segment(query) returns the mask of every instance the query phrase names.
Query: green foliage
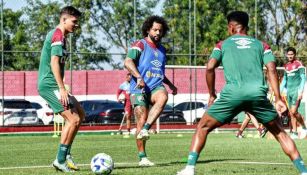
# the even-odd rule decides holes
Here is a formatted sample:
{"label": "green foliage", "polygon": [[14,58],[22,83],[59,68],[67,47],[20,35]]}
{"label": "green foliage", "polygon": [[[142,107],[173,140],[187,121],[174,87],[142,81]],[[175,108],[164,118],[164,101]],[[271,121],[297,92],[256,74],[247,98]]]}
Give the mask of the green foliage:
{"label": "green foliage", "polygon": [[[302,1],[297,0],[293,1],[281,1],[277,0],[273,1],[257,1],[257,8],[255,8],[255,0],[248,0],[244,1],[240,0],[232,0],[228,1],[224,0],[220,1],[206,0],[196,0],[196,15],[194,18],[194,1],[191,1],[191,9],[189,9],[189,0],[166,0],[163,9],[164,16],[168,19],[171,30],[170,34],[167,36],[174,40],[174,46],[170,43],[166,45],[169,51],[176,53],[190,53],[189,38],[189,10],[191,13],[191,29],[192,38],[191,53],[194,54],[194,38],[193,40],[194,31],[196,31],[196,50],[195,54],[203,54],[207,55],[211,53],[212,49],[217,42],[226,38],[227,36],[227,26],[226,15],[233,10],[242,10],[248,12],[250,16],[249,30],[249,34],[269,43],[275,52],[276,56],[282,56],[284,48],[290,45],[295,46],[303,56],[307,53],[304,51],[306,47],[306,21],[306,6],[304,6]],[[175,57],[175,64],[189,64],[189,58],[187,57]],[[199,65],[203,65],[208,61],[204,59],[199,59],[195,62]],[[194,19],[196,22],[196,29],[194,29]],[[282,59],[277,61],[282,64]]]}
{"label": "green foliage", "polygon": [[[5,57],[5,70],[37,70],[40,56],[38,53],[11,53],[11,51],[40,51],[47,32],[54,28],[59,22],[59,10],[66,5],[73,5],[82,11],[83,15],[80,21],[81,28],[67,39],[71,42],[71,51],[79,53],[88,53],[88,54],[76,54],[72,55],[73,69],[103,69],[102,64],[106,62],[110,64],[115,68],[123,68],[113,61],[111,55],[107,52],[111,48],[116,48],[124,52],[126,52],[131,40],[136,32],[136,38],[142,38],[141,31],[141,25],[146,17],[153,14],[153,10],[159,0],[136,0],[136,6],[134,6],[134,1],[120,0],[111,0],[107,1],[93,0],[71,0],[53,1],[27,0],[27,5],[19,11],[13,11],[10,9],[4,9],[4,50],[6,50]],[[298,51],[298,56],[303,58],[302,61],[307,64],[307,54],[306,47],[307,43],[306,34],[307,18],[306,5],[304,1],[296,0],[291,1],[287,0],[266,0],[262,1],[248,0],[223,0],[219,1],[207,0],[198,0],[192,1],[189,8],[189,0],[166,0],[163,4],[162,11],[169,24],[170,30],[163,43],[167,49],[167,53],[182,54],[184,56],[171,56],[168,60],[168,64],[174,64],[187,65],[191,64],[202,65],[206,64],[208,56],[217,42],[224,39],[228,36],[226,16],[231,10],[243,10],[248,12],[250,16],[249,31],[250,35],[255,36],[271,45],[272,49],[277,57],[284,57],[284,49],[289,46],[294,46]],[[193,55],[189,61],[188,53],[204,55],[206,56],[198,56],[195,61]],[[278,58],[278,66],[281,66],[284,60]],[[134,10],[136,10],[136,24],[134,27]],[[189,25],[191,25],[191,38],[189,38]],[[196,6],[196,16],[194,16],[194,1]],[[88,52],[95,52],[100,54],[90,54]],[[255,2],[257,2],[257,8],[255,8]],[[191,18],[189,24],[189,14]],[[194,20],[196,24],[194,29]]]}

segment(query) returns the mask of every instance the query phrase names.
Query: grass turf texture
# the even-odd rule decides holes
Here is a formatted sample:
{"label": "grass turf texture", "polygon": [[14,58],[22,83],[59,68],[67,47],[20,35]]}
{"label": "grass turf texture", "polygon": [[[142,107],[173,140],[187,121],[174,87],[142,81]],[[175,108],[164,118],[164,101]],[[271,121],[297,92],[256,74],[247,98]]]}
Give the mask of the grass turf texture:
{"label": "grass turf texture", "polygon": [[[138,167],[138,161],[135,141],[133,137],[125,139],[120,135],[112,135],[86,134],[78,135],[72,148],[72,152],[75,160],[80,166],[80,171],[73,174],[93,174],[90,169],[89,164],[91,159],[95,154],[103,152],[111,155],[115,163],[115,168],[111,174],[118,175],[169,175],[174,174],[185,166],[187,156],[192,134],[187,133],[178,138],[176,134],[165,134],[151,135],[150,139],[147,143],[147,153],[151,161],[155,162],[157,166],[144,168]],[[220,175],[234,174],[237,175],[256,175],[260,174],[265,175],[292,175],[299,174],[297,170],[293,167],[292,163],[282,151],[278,143],[274,140],[249,138],[241,139],[237,139],[233,133],[223,133],[217,134],[211,133],[208,139],[205,150],[202,152],[196,168],[197,174]],[[59,138],[53,138],[50,136],[22,136],[0,136],[0,174],[32,174],[64,174],[62,173],[56,173],[54,169],[50,166],[56,155]],[[296,143],[302,155],[303,159],[307,160],[306,140],[295,140]]]}

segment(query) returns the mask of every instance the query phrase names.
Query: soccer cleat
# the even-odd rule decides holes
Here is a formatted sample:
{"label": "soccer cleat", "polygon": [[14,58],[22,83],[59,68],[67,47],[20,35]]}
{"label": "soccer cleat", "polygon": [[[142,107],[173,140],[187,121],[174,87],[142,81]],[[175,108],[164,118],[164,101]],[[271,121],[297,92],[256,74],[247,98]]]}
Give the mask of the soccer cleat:
{"label": "soccer cleat", "polygon": [[74,172],[74,170],[70,169],[67,165],[66,163],[60,164],[57,159],[55,161],[54,159],[53,166],[57,171],[68,172]]}
{"label": "soccer cleat", "polygon": [[146,140],[150,139],[149,138],[149,135],[148,130],[144,129],[143,129],[138,133],[137,138],[137,139]]}
{"label": "soccer cleat", "polygon": [[139,166],[152,166],[156,165],[147,158],[145,156],[144,159],[143,157],[139,163]]}
{"label": "soccer cleat", "polygon": [[194,168],[189,168],[185,167],[184,169],[176,173],[178,174],[175,175],[195,175],[195,173]]}
{"label": "soccer cleat", "polygon": [[238,134],[237,132],[236,137],[240,139],[244,138],[244,135],[242,134]]}
{"label": "soccer cleat", "polygon": [[306,129],[302,129],[300,133],[300,135],[299,139],[305,139],[307,134],[307,133]]}
{"label": "soccer cleat", "polygon": [[263,128],[260,133],[260,137],[263,138],[264,138],[268,131],[266,128]]}
{"label": "soccer cleat", "polygon": [[71,155],[67,155],[66,158],[66,162],[68,167],[73,170],[77,170],[75,171],[79,170],[79,169],[76,164],[73,160],[73,157]]}
{"label": "soccer cleat", "polygon": [[292,133],[290,136],[290,138],[294,140],[294,139],[298,139],[299,138],[297,134]]}

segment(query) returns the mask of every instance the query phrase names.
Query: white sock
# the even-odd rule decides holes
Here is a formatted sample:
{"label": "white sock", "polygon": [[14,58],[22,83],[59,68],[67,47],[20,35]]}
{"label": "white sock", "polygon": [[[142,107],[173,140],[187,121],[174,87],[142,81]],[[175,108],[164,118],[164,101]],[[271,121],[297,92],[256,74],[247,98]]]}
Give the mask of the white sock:
{"label": "white sock", "polygon": [[186,169],[193,169],[194,171],[195,167],[194,165],[193,165],[186,165]]}

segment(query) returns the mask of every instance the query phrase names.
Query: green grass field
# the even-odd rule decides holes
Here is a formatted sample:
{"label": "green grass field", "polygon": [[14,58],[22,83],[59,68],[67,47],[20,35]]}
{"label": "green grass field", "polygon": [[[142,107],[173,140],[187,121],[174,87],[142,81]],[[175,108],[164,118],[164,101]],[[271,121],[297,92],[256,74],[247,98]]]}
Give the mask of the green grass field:
{"label": "green grass field", "polygon": [[[177,137],[177,134],[163,134],[152,135],[147,144],[147,153],[150,159],[157,164],[153,167],[143,168],[137,166],[138,161],[134,137],[126,139],[119,135],[87,134],[79,134],[76,138],[72,151],[76,161],[80,166],[81,170],[75,174],[92,174],[89,165],[92,156],[98,153],[103,152],[111,155],[115,163],[115,168],[112,173],[115,175],[174,175],[179,170],[185,166],[186,158],[192,134],[190,133],[182,134],[182,137]],[[275,140],[247,138],[243,139],[239,139],[235,138],[234,133],[222,133],[218,134],[212,133],[208,139],[207,146],[201,155],[196,168],[198,175],[225,175],[229,174],[242,175],[292,175],[299,174],[297,170],[293,167],[292,162],[283,153],[281,149]],[[20,135],[18,136],[0,136],[0,174],[26,174],[30,175],[37,174],[43,175],[48,174],[62,174],[57,172],[50,166],[55,157],[59,139],[50,137],[52,135],[38,136]],[[307,159],[306,140],[295,140],[303,158]]]}

